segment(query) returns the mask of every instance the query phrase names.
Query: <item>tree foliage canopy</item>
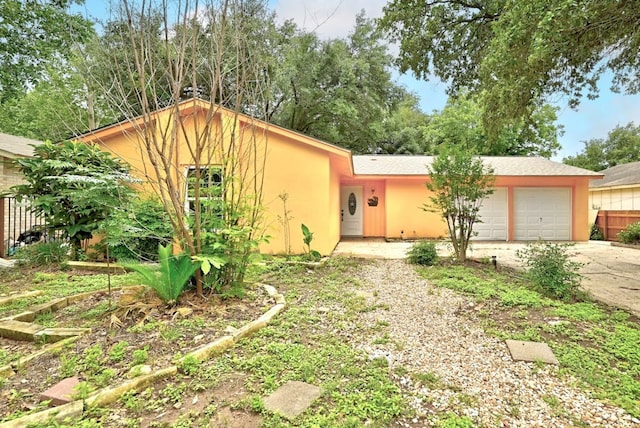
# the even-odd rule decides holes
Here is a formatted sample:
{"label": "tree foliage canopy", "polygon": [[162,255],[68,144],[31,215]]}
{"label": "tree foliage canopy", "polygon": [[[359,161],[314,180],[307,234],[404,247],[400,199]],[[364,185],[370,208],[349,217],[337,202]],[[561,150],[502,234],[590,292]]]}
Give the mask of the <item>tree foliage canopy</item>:
{"label": "tree foliage canopy", "polygon": [[82,3],[76,0],[3,0],[0,5],[0,103],[26,92],[28,88],[42,80],[47,66],[51,61],[67,58],[71,53],[76,42],[84,40],[93,33],[92,24],[80,15],[69,14],[67,10],[72,3]]}
{"label": "tree foliage canopy", "polygon": [[498,0],[476,1],[442,0],[392,0],[384,9],[384,16],[379,22],[395,42],[400,42],[400,55],[398,61],[402,70],[411,70],[419,77],[429,79],[433,74],[448,83],[452,94],[469,89],[475,92],[484,91],[484,122],[494,130],[515,118],[529,117],[544,98],[557,92],[568,95],[570,105],[575,106],[584,94],[591,97],[597,94],[597,80],[606,69],[614,72],[614,88],[632,93],[638,92],[640,79],[640,27],[636,24],[640,18],[640,2],[611,0]]}
{"label": "tree foliage canopy", "polygon": [[563,162],[567,164],[584,168],[594,171],[600,171],[618,165],[633,162],[640,161],[640,127],[631,122],[625,126],[619,126],[610,131],[606,139],[594,139],[584,142],[585,147],[582,152],[564,159]]}
{"label": "tree foliage canopy", "polygon": [[406,94],[404,98],[398,103],[397,107],[390,111],[386,117],[381,121],[381,134],[380,139],[376,144],[372,151],[376,153],[387,154],[433,154],[432,147],[428,144],[427,135],[430,116],[420,111],[418,104],[418,98],[412,94]]}
{"label": "tree foliage canopy", "polygon": [[451,144],[455,144],[466,150],[470,150],[480,155],[495,156],[523,156],[534,155],[550,158],[560,147],[557,138],[562,132],[562,126],[554,124],[557,118],[555,108],[548,105],[544,105],[536,109],[529,121],[519,120],[501,128],[497,134],[490,134],[482,120],[482,110],[477,98],[465,93],[455,97],[450,97],[444,109],[440,112],[433,114],[426,130],[426,145],[430,147],[430,154],[437,154],[441,147]]}
{"label": "tree foliage canopy", "polygon": [[356,24],[351,34],[345,39],[320,40],[315,34],[302,31],[289,22],[289,28],[283,29],[280,51],[281,63],[273,67],[271,109],[267,118],[277,124],[350,149],[357,153],[365,153],[371,151],[374,144],[382,139],[381,122],[393,111],[407,93],[391,80],[392,57],[388,53],[386,44],[373,22],[361,12],[356,18]]}

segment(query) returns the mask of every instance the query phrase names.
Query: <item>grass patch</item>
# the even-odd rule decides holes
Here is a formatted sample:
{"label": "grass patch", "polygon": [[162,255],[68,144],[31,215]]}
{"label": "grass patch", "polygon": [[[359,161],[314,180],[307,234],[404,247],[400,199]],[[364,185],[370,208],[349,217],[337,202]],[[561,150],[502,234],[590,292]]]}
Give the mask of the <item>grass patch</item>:
{"label": "grass patch", "polygon": [[[33,271],[33,275],[27,275],[23,272],[15,271],[19,268],[5,268],[2,272],[7,274],[7,278],[20,278],[20,280],[28,283],[24,290],[42,290],[45,294],[30,298],[17,300],[5,305],[0,306],[0,317],[6,316],[24,311],[29,307],[47,302],[51,300],[85,292],[107,289],[108,281],[106,274],[92,274],[88,275],[63,272],[51,272]],[[112,288],[139,284],[134,274],[125,274],[111,275],[111,284]],[[94,314],[86,314],[89,319],[93,318]]]}
{"label": "grass patch", "polygon": [[[410,413],[409,407],[402,396],[398,386],[393,382],[387,361],[371,360],[362,352],[350,346],[344,337],[356,334],[367,334],[371,341],[388,341],[386,333],[362,330],[357,322],[361,312],[369,310],[363,298],[347,290],[360,287],[359,282],[350,273],[354,265],[352,260],[345,258],[330,259],[325,268],[310,271],[288,266],[278,267],[271,264],[266,275],[269,283],[286,292],[289,300],[295,302],[269,325],[228,355],[231,371],[244,373],[247,377],[245,383],[249,393],[264,397],[288,381],[295,380],[312,383],[321,387],[324,393],[316,404],[290,424],[278,416],[263,412],[263,426],[337,426],[354,427],[367,425],[384,427],[395,418]],[[259,405],[249,403],[250,407],[260,409]],[[291,270],[298,282],[292,281]]]}
{"label": "grass patch", "polygon": [[638,322],[626,312],[593,302],[583,302],[573,303],[553,300],[538,293],[528,284],[514,277],[487,269],[475,269],[459,266],[436,266],[427,268],[417,268],[419,274],[438,286],[455,290],[488,304],[482,305],[482,313],[478,313],[486,333],[502,339],[544,341],[549,343],[560,363],[559,373],[576,377],[583,387],[592,391],[599,398],[608,400],[621,407],[635,417],[640,417],[640,354],[637,347],[640,342],[640,328]]}

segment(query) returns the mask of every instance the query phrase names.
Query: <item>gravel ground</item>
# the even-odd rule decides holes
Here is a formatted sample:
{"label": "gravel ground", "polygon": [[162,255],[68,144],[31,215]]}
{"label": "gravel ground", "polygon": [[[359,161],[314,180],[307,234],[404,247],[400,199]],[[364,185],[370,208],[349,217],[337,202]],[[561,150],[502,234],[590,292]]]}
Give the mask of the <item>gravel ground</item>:
{"label": "gravel ground", "polygon": [[476,319],[456,314],[462,309],[474,306],[473,301],[448,290],[432,286],[416,275],[412,267],[401,260],[377,260],[364,267],[360,277],[368,303],[380,305],[379,309],[363,314],[363,321],[372,326],[387,322],[390,339],[387,344],[359,344],[372,358],[386,357],[391,367],[402,366],[414,373],[431,373],[439,378],[438,387],[432,389],[411,380],[409,376],[399,377],[399,381],[420,417],[400,423],[403,427],[434,426],[438,422],[432,417],[449,411],[472,418],[475,426],[500,427],[554,427],[577,426],[602,427],[640,427],[640,421],[627,414],[624,410],[589,397],[587,393],[571,386],[572,379],[558,376],[556,367],[513,361],[504,342],[484,334]]}

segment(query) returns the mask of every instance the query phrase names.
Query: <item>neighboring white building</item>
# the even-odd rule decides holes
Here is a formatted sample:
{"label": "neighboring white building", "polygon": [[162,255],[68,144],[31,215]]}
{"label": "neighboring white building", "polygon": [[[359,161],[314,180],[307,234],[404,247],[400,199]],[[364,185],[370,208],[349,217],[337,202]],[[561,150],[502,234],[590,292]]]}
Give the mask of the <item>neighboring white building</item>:
{"label": "neighboring white building", "polygon": [[619,165],[600,172],[605,175],[603,179],[590,180],[589,193],[589,202],[592,210],[617,210],[640,211],[640,161]]}

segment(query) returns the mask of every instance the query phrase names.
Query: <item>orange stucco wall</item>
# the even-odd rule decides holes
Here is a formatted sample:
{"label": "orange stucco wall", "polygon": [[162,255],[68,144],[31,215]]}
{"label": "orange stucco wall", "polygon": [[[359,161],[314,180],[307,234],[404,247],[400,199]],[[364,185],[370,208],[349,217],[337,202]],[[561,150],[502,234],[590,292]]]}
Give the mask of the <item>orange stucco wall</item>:
{"label": "orange stucco wall", "polygon": [[[363,192],[363,236],[368,237],[386,237],[386,230],[387,226],[386,221],[387,215],[386,184],[384,180],[376,179],[369,180],[365,179],[343,179],[342,186],[362,186]],[[377,205],[374,203],[377,197]]]}
{"label": "orange stucco wall", "polygon": [[[585,241],[589,239],[590,231],[590,227],[588,219],[589,210],[588,193],[588,177],[542,177],[536,176],[528,177],[524,176],[520,177],[497,177],[495,185],[498,187],[503,187],[507,188],[508,194],[507,198],[508,202],[509,219],[513,219],[514,215],[514,207],[513,205],[515,188],[537,187],[557,187],[570,188],[572,196],[572,241]],[[513,240],[514,234],[514,222],[509,220],[509,231],[508,229],[509,240]]]}
{"label": "orange stucco wall", "polygon": [[[231,114],[220,116],[211,135],[209,163],[216,164],[219,160],[216,154],[229,148],[229,141],[234,141],[235,153],[256,148],[261,155],[241,165],[236,172],[249,180],[264,179],[253,183],[262,188],[262,205],[264,209],[263,228],[270,241],[260,247],[261,252],[278,254],[287,251],[284,235],[284,207],[279,195],[287,193],[287,215],[289,219],[290,247],[293,254],[304,251],[300,224],[305,223],[314,234],[312,248],[328,255],[340,240],[340,187],[348,185],[363,186],[363,236],[412,239],[421,238],[439,238],[447,235],[446,225],[438,213],[427,212],[421,208],[429,201],[429,192],[426,187],[427,176],[353,176],[350,154],[346,151],[280,128],[260,125],[239,121]],[[589,239],[588,205],[588,177],[497,177],[496,187],[507,188],[509,217],[509,240],[513,239],[514,189],[524,187],[570,187],[572,196],[572,240],[580,241]],[[97,143],[131,165],[133,173],[142,178],[155,176],[135,130],[116,126],[85,136],[84,140]],[[193,138],[195,128],[205,122],[200,116],[210,113],[205,109],[187,110],[187,117],[178,133],[178,139]],[[192,155],[185,144],[179,144],[172,148],[176,166],[172,172],[177,180],[183,180],[184,169],[193,163]],[[156,132],[170,129],[170,111],[158,113],[155,123]],[[367,204],[368,200],[378,197],[377,206]],[[154,190],[147,181],[142,187],[150,192]]]}
{"label": "orange stucco wall", "polygon": [[340,211],[340,188],[341,184],[340,180],[341,176],[338,169],[339,168],[331,167],[330,186],[330,199],[329,212],[327,213],[328,225],[326,232],[326,237],[327,241],[325,245],[328,247],[332,247],[331,252],[340,240],[341,235],[340,224],[338,214]]}
{"label": "orange stucco wall", "polygon": [[304,223],[314,234],[311,248],[328,255],[336,245],[335,216],[331,216],[335,209],[335,199],[331,193],[332,188],[331,183],[335,178],[331,173],[329,156],[321,151],[299,145],[295,141],[270,135],[264,181],[264,199],[266,230],[271,242],[261,247],[261,251],[271,253],[285,253],[284,226],[278,218],[283,219],[284,214],[282,200],[277,196],[284,193],[288,194],[287,207],[289,214],[289,226],[292,253],[303,253],[303,237],[300,225]]}
{"label": "orange stucco wall", "polygon": [[422,207],[429,199],[429,192],[425,185],[426,178],[403,178],[391,178],[386,181],[386,212],[387,224],[386,237],[393,238],[415,239],[428,237],[434,238],[447,236],[446,225],[438,214],[424,211]]}
{"label": "orange stucco wall", "polygon": [[[446,224],[437,213],[425,212],[422,208],[423,204],[428,203],[430,193],[424,184],[429,178],[425,177],[369,177],[358,179],[343,180],[343,185],[363,185],[365,199],[369,196],[371,188],[383,188],[380,204],[385,207],[383,219],[377,218],[365,209],[364,215],[364,237],[384,236],[393,239],[440,238],[448,235]],[[507,189],[509,217],[509,240],[514,240],[514,189],[530,187],[562,187],[571,189],[572,199],[572,212],[573,224],[571,234],[574,241],[588,241],[590,227],[588,219],[588,177],[555,177],[519,176],[517,177],[498,177],[494,186]]]}
{"label": "orange stucco wall", "polygon": [[[314,234],[312,248],[324,254],[329,254],[340,239],[339,221],[337,216],[339,205],[340,167],[332,167],[332,155],[313,144],[301,144],[295,135],[289,135],[285,132],[270,132],[268,127],[254,127],[250,123],[238,122],[231,116],[223,116],[215,122],[217,126],[211,133],[209,155],[204,155],[209,164],[220,164],[219,151],[229,149],[230,135],[234,134],[235,152],[250,153],[254,149],[262,155],[238,166],[235,172],[249,182],[262,188],[263,221],[262,226],[264,232],[269,238],[269,242],[261,245],[260,251],[264,253],[284,253],[286,249],[282,219],[284,215],[284,209],[280,194],[287,193],[287,209],[289,218],[290,246],[293,253],[304,252],[301,224],[305,223]],[[136,132],[129,129],[126,133],[112,131],[104,138],[87,137],[84,141],[93,141],[131,165],[132,172],[143,180],[142,188],[149,192],[155,191],[150,184],[156,176]],[[172,151],[177,167],[172,172],[177,180],[184,183],[183,175],[186,167],[193,164],[193,157],[186,144],[177,144]],[[205,111],[201,111],[182,120],[183,126],[178,135],[178,141],[188,138],[194,138],[196,126],[203,126]],[[156,122],[156,132],[166,128],[168,114],[160,114]],[[255,182],[256,176],[261,182]]]}

